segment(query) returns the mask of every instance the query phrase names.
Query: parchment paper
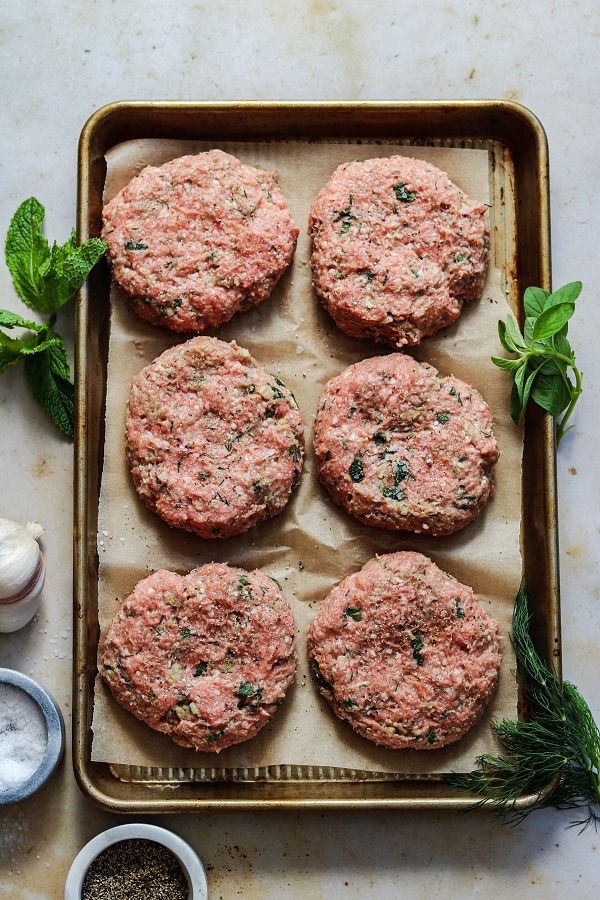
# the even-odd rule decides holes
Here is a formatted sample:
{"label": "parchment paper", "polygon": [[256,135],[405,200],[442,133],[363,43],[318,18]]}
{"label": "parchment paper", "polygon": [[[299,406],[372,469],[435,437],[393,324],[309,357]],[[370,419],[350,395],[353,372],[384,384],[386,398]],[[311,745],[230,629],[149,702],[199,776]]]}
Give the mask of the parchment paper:
{"label": "parchment paper", "polygon": [[[334,766],[374,772],[415,773],[471,770],[477,754],[497,750],[488,725],[492,716],[515,717],[517,700],[508,635],[513,600],[521,574],[520,533],[522,435],[508,417],[510,381],[488,361],[498,349],[496,322],[509,311],[493,256],[483,298],[468,305],[456,324],[417,348],[415,356],[476,385],[492,409],[502,455],[495,471],[496,495],[476,522],[449,539],[393,534],[364,526],[334,505],[314,475],[310,430],[324,381],[356,360],[388,352],[376,344],[344,337],[324,311],[311,289],[307,219],[312,200],[338,164],[348,160],[401,153],[426,159],[442,168],[475,200],[490,203],[497,171],[493,173],[487,150],[412,147],[391,144],[274,142],[217,144],[246,162],[276,171],[300,234],[294,262],[271,297],[254,311],[241,314],[215,332],[223,340],[234,339],[295,392],[305,423],[307,455],[300,487],[282,514],[242,536],[220,541],[207,541],[167,526],[138,500],[126,464],[123,434],[129,383],[134,374],[179,338],[173,333],[148,325],[133,315],[116,287],[112,288],[105,452],[100,502],[98,547],[100,559],[99,618],[102,636],[119,606],[139,579],[162,567],[184,572],[209,561],[222,561],[248,568],[258,567],[279,580],[292,604],[297,625],[298,679],[271,723],[255,739],[213,755],[180,749],[170,739],[150,730],[114,702],[99,678],[95,689],[92,760],[131,765],[199,767],[265,766],[283,764]],[[308,675],[305,635],[318,603],[340,579],[357,570],[374,554],[399,549],[418,549],[477,592],[486,608],[500,623],[503,640],[503,663],[498,691],[481,722],[456,745],[435,751],[385,750],[360,737],[335,718]],[[145,166],[216,146],[206,142],[142,141],[121,144],[109,152],[105,202]],[[504,239],[499,206],[490,210],[496,255],[502,255]]]}

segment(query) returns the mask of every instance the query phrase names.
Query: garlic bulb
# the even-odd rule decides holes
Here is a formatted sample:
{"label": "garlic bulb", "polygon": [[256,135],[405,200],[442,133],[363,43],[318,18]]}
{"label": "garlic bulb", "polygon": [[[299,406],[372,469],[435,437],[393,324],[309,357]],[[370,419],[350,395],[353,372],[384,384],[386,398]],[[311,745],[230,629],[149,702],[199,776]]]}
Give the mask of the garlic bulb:
{"label": "garlic bulb", "polygon": [[28,523],[24,526],[0,517],[0,631],[13,631],[25,624],[34,614],[37,608],[37,598],[43,587],[45,576],[45,563],[39,546],[37,542],[45,530],[37,523]]}

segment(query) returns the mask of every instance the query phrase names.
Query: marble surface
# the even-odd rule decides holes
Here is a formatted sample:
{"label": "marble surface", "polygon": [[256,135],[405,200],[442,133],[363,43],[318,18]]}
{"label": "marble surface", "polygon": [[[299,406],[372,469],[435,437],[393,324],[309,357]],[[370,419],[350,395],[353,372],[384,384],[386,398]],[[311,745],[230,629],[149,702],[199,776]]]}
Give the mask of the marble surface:
{"label": "marble surface", "polygon": [[[600,582],[598,568],[599,471],[595,455],[600,436],[596,335],[600,328],[597,193],[600,142],[595,89],[600,10],[594,0],[555,2],[424,2],[236,0],[208,3],[164,2],[47,2],[35,5],[17,0],[2,3],[0,64],[3,78],[3,127],[0,132],[0,233],[4,234],[12,212],[23,198],[34,194],[47,206],[47,233],[64,239],[75,220],[77,138],[85,119],[100,105],[116,99],[338,99],[505,98],[518,100],[537,112],[548,133],[551,154],[554,284],[581,278],[586,286],[572,328],[573,341],[585,379],[585,392],[575,418],[576,429],[563,443],[558,460],[565,674],[583,690],[597,714],[600,706],[597,641],[600,634]],[[556,900],[569,894],[583,900],[597,896],[600,835],[566,830],[568,814],[545,810],[515,829],[504,828],[485,814],[394,813],[164,817],[162,823],[191,840],[208,867],[212,898],[425,897],[539,897]],[[55,433],[26,392],[22,372],[15,368],[0,378],[0,515],[43,521],[49,530],[44,543],[49,570],[40,613],[32,624],[14,636],[0,636],[0,664],[21,669],[51,688],[68,717],[71,705],[71,515],[72,447]],[[69,863],[84,841],[120,819],[95,810],[77,791],[68,758],[60,773],[43,791],[18,807],[0,814],[0,895],[25,900],[59,899]],[[0,268],[1,306],[20,309],[5,267]],[[60,313],[59,330],[72,333],[72,308]]]}

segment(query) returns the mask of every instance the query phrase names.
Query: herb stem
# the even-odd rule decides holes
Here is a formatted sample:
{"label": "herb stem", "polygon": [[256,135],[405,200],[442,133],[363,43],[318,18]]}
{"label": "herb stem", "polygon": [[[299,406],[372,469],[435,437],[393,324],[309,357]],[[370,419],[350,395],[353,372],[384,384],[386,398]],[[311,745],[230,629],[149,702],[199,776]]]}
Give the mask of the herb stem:
{"label": "herb stem", "polygon": [[572,397],[566,411],[561,420],[557,425],[556,432],[557,446],[561,440],[569,429],[565,427],[582,392],[582,375],[578,369],[571,360],[570,365],[575,376],[576,384]]}

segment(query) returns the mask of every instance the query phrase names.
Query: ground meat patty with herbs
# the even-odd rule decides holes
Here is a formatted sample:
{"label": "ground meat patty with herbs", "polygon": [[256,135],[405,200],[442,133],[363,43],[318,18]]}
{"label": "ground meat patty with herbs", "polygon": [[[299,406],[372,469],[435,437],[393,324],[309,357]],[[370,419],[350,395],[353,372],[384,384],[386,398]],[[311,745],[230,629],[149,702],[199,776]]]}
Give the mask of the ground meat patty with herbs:
{"label": "ground meat patty with herbs", "polygon": [[208,538],[221,538],[242,533],[255,524],[278,513],[285,506],[301,475],[304,447],[302,420],[293,395],[277,377],[266,372],[243,347],[208,337],[197,337],[167,350],[133,379],[128,406],[126,437],[129,464],[137,491],[146,504],[169,524]]}
{"label": "ground meat patty with herbs", "polygon": [[485,280],[490,236],[485,219],[486,205],[473,203],[441,170],[425,161],[402,156],[348,162],[338,167],[314,201],[308,226],[313,238],[312,268],[314,286],[337,325],[350,336],[368,338],[399,348],[418,344],[422,339],[457,320],[464,302],[481,296]]}
{"label": "ground meat patty with herbs", "polygon": [[236,312],[253,307],[268,297],[292,259],[298,234],[274,174],[246,165],[233,156],[218,150],[178,158],[159,167],[147,167],[127,184],[104,208],[102,237],[108,244],[108,254],[115,279],[130,299],[135,313],[150,322],[183,332],[200,332],[228,321]]}
{"label": "ground meat patty with herbs", "polygon": [[437,536],[450,534],[464,527],[477,517],[493,491],[491,472],[499,454],[492,428],[492,416],[486,403],[474,388],[452,376],[443,378],[434,367],[400,353],[360,361],[326,383],[320,399],[314,427],[314,443],[319,477],[335,501],[363,523],[386,529],[425,532]]}
{"label": "ground meat patty with herbs", "polygon": [[501,659],[498,623],[483,610],[472,590],[438,568],[430,559],[416,552],[398,552],[371,559],[360,571],[344,579],[323,601],[310,627],[308,645],[313,672],[321,692],[331,704],[336,715],[347,722],[363,737],[389,748],[437,749],[460,739],[480,717],[496,687]]}
{"label": "ground meat patty with herbs", "polygon": [[253,737],[272,718],[294,678],[296,668],[295,627],[291,607],[275,581],[258,571],[251,572],[212,562],[183,576],[161,569],[138,583],[115,617],[104,640],[101,662],[101,675],[118,703],[153,729],[168,734],[178,745],[215,752]]}

